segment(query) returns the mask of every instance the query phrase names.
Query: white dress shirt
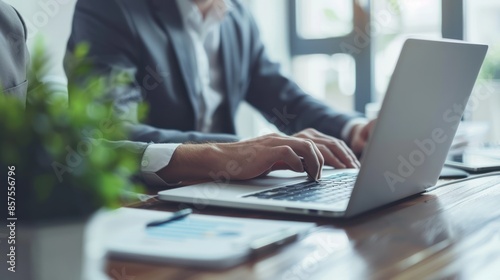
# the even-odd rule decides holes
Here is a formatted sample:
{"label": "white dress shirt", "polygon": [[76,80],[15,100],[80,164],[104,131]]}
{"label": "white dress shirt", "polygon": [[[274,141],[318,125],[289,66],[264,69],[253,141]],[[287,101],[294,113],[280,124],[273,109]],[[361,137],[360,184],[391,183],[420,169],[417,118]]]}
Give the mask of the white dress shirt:
{"label": "white dress shirt", "polygon": [[[220,41],[220,23],[224,15],[230,7],[230,0],[216,0],[214,4],[204,18],[197,5],[192,0],[176,0],[183,22],[185,30],[189,35],[195,55],[197,67],[197,74],[195,78],[197,99],[200,111],[196,126],[197,130],[205,133],[218,132],[221,126],[222,119],[218,114],[217,110],[224,101],[223,70],[219,57]],[[172,156],[177,148],[181,144],[151,144],[145,151],[141,166],[141,170],[148,183],[155,185],[172,184],[163,181],[156,173],[169,164]]]}
{"label": "white dress shirt", "polygon": [[219,56],[220,42],[220,23],[229,6],[229,2],[225,0],[216,0],[204,18],[194,1],[184,0],[176,0],[182,17],[185,29],[191,40],[191,45],[194,49],[198,73],[195,78],[196,84],[196,93],[200,110],[197,122],[197,130],[205,133],[218,132],[220,126],[221,118],[216,116],[217,110],[224,100],[223,71]]}
{"label": "white dress shirt", "polygon": [[179,182],[166,182],[157,175],[157,172],[169,164],[175,151],[180,144],[150,144],[146,149],[143,155],[141,163],[141,170],[143,178],[151,185],[158,186],[170,185],[173,186],[179,184]]}
{"label": "white dress shirt", "polygon": [[[229,0],[215,0],[215,3],[207,13],[204,18],[197,5],[191,0],[176,0],[184,25],[185,31],[188,33],[191,40],[191,45],[195,53],[195,59],[197,66],[197,74],[195,78],[197,99],[200,111],[196,126],[197,130],[205,133],[216,132],[220,129],[222,119],[218,114],[217,110],[224,101],[225,95],[223,83],[223,69],[219,59],[220,39],[220,23],[231,4]],[[177,148],[181,144],[151,144],[145,151],[141,166],[141,170],[145,178],[149,184],[158,185],[174,185],[178,183],[168,183],[162,180],[156,173],[169,164],[172,156]],[[345,125],[341,132],[341,137],[346,141],[354,125],[362,123],[367,123],[365,119],[360,118],[352,120]]]}

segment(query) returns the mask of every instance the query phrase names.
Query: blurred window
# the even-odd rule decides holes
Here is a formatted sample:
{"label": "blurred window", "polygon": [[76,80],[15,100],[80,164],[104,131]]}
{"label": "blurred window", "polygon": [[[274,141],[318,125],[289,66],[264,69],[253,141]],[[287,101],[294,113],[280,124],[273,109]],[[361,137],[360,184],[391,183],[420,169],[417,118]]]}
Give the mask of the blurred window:
{"label": "blurred window", "polygon": [[[300,86],[312,95],[324,101],[328,104],[344,110],[354,110],[356,105],[370,100],[371,90],[370,70],[369,66],[371,62],[370,47],[371,42],[366,34],[370,32],[370,25],[367,21],[369,6],[367,0],[364,6],[352,0],[295,0],[291,2],[291,38],[292,68],[294,77]],[[368,65],[368,68],[359,68],[361,64]],[[366,81],[362,85],[360,81]]]}
{"label": "blurred window", "polygon": [[302,38],[311,39],[337,37],[349,34],[353,28],[353,13],[352,0],[337,0],[333,1],[329,0],[298,0],[297,5],[297,29],[298,33]]}
{"label": "blurred window", "polygon": [[[379,101],[383,98],[405,39],[409,37],[432,38],[447,38],[462,39],[464,31],[464,0],[306,0],[292,0],[290,4],[290,36],[293,71],[294,77],[307,92],[341,109],[364,111],[367,103]],[[500,20],[491,9],[489,12],[477,11],[475,16],[480,18],[484,14],[490,14],[485,19],[474,23],[479,34],[486,38],[498,37],[495,33]],[[500,5],[499,0],[468,0],[467,4],[477,6]],[[492,27],[484,28],[485,24]]]}
{"label": "blurred window", "polygon": [[384,95],[396,64],[403,44],[408,37],[429,38],[442,38],[441,30],[442,26],[441,21],[441,1],[433,0],[374,0],[372,9],[373,13],[372,20],[372,26],[377,27],[372,30],[372,35],[374,39],[374,90],[375,92],[374,101],[381,101]]}

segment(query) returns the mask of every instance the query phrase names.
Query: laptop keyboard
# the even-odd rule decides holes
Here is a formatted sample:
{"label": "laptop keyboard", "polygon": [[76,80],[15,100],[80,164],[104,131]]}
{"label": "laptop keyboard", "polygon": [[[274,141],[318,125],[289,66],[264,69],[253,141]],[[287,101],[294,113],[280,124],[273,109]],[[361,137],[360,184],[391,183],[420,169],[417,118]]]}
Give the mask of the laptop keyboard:
{"label": "laptop keyboard", "polygon": [[279,200],[287,201],[312,203],[329,204],[349,199],[357,177],[357,174],[353,173],[339,173],[320,180],[319,182],[310,181],[264,191],[245,196],[247,198],[253,198]]}

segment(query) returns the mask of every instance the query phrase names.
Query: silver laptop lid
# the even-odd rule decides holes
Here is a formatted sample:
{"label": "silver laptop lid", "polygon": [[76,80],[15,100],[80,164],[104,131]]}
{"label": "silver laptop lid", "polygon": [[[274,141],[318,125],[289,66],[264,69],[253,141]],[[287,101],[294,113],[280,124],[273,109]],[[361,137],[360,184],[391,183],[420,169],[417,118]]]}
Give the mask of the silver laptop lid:
{"label": "silver laptop lid", "polygon": [[408,39],[405,43],[387,91],[374,132],[366,149],[360,172],[345,216],[352,216],[397,200],[419,193],[436,184],[441,170],[476,80],[488,47],[484,45],[471,44],[458,41],[436,41]]}

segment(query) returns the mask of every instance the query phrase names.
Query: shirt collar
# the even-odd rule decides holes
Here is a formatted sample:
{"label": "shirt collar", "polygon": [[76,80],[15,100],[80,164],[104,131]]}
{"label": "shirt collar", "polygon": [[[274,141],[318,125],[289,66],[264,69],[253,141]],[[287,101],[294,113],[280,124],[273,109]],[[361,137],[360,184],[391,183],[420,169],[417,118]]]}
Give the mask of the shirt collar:
{"label": "shirt collar", "polygon": [[195,2],[191,0],[176,0],[182,18],[185,23],[194,23],[199,26],[204,25],[213,25],[221,22],[225,15],[231,8],[231,0],[222,0],[214,5],[208,12],[206,18],[203,20],[201,13],[198,8]]}

